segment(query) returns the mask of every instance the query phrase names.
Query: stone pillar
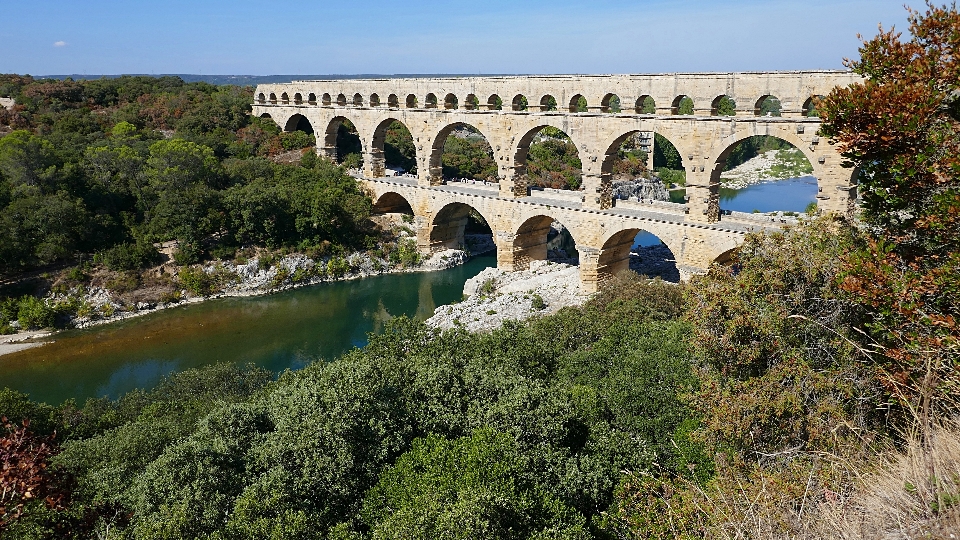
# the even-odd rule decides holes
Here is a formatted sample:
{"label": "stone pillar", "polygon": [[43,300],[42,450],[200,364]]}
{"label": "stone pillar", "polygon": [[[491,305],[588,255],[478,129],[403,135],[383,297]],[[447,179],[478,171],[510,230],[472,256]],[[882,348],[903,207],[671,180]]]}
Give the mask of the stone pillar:
{"label": "stone pillar", "polygon": [[423,150],[422,152],[423,145],[419,145],[417,148],[417,153],[416,157],[417,163],[417,172],[418,186],[423,187],[429,187],[433,185],[429,164],[429,157],[422,156]]}
{"label": "stone pillar", "polygon": [[498,168],[499,170],[499,196],[503,198],[521,198],[529,195],[528,178],[525,172],[525,167],[506,167],[502,166]]}
{"label": "stone pillar", "polygon": [[600,174],[584,171],[582,175],[582,181],[584,188],[584,208],[597,209],[607,209],[612,207],[612,188],[609,174]]}
{"label": "stone pillar", "polygon": [[831,147],[821,144],[822,148],[817,148],[816,157],[817,162],[813,163],[814,173],[818,179],[817,205],[821,213],[833,213],[841,215],[851,215],[855,210],[857,191],[855,169],[842,167],[841,158]]}
{"label": "stone pillar", "polygon": [[598,272],[598,267],[600,250],[592,247],[577,245],[576,248],[579,254],[579,260],[581,288],[584,292],[591,293],[598,291],[600,284]]}
{"label": "stone pillar", "polygon": [[723,169],[723,164],[718,163],[713,170],[707,170],[702,166],[687,166],[686,171],[686,196],[688,200],[687,205],[688,212],[687,221],[704,222],[715,222],[719,220],[719,179],[720,173]]}
{"label": "stone pillar", "polygon": [[338,154],[336,145],[329,145],[321,147],[318,146],[317,151],[318,155],[326,158],[335,163],[337,162]]}
{"label": "stone pillar", "polygon": [[497,247],[496,253],[497,255],[497,268],[506,271],[511,272],[519,270],[516,265],[515,246],[516,235],[512,233],[499,231],[494,235],[494,240]]}
{"label": "stone pillar", "polygon": [[380,178],[385,176],[385,162],[383,150],[375,149],[364,154],[364,175],[368,178]]}

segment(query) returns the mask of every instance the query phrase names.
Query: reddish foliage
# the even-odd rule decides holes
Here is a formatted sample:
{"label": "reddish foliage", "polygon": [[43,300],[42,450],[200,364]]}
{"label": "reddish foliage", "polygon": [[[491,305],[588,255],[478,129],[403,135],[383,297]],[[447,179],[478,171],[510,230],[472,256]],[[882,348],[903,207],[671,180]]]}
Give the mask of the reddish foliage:
{"label": "reddish foliage", "polygon": [[67,497],[67,491],[63,490],[57,477],[48,470],[49,459],[59,451],[54,439],[56,434],[47,437],[35,435],[28,431],[30,421],[24,420],[22,426],[16,426],[4,417],[1,422],[6,433],[0,439],[0,530],[21,516],[26,505],[34,501],[42,501],[51,509],[62,509]]}

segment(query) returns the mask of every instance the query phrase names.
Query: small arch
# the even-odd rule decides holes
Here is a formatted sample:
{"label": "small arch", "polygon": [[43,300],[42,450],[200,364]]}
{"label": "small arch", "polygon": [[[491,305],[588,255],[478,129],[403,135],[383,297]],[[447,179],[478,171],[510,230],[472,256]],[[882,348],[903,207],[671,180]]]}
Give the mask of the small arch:
{"label": "small arch", "polygon": [[278,102],[277,97],[275,93],[270,93],[269,98],[271,104],[277,104]]}
{"label": "small arch", "polygon": [[409,94],[405,100],[405,104],[406,108],[418,108],[418,97],[414,94]]}
{"label": "small arch", "polygon": [[294,94],[294,103],[298,105],[302,104],[303,103],[302,94],[298,92]]}
{"label": "small arch", "polygon": [[607,93],[601,101],[601,111],[605,113],[619,113],[621,110],[621,102],[619,96],[612,93]]}
{"label": "small arch", "polygon": [[545,112],[550,111],[557,111],[557,101],[553,96],[548,94],[543,96],[540,100],[540,110]]}
{"label": "small arch", "polygon": [[605,241],[598,256],[597,279],[600,283],[608,280],[621,271],[631,270],[651,278],[659,277],[667,281],[679,283],[680,276],[673,251],[656,235],[643,229],[629,228],[614,233]]}
{"label": "small arch", "polygon": [[502,100],[498,94],[492,94],[487,101],[487,106],[488,110],[502,110]]}
{"label": "small arch", "polygon": [[432,108],[437,108],[438,102],[436,95],[432,93],[428,93],[425,97],[425,107],[429,109]]}
{"label": "small arch", "polygon": [[309,93],[308,96],[308,104],[311,105],[317,105],[317,98],[315,93]]}
{"label": "small arch", "polygon": [[397,95],[395,94],[389,94],[387,102],[387,106],[390,108],[399,108],[399,100]]}
{"label": "small arch", "polygon": [[380,105],[380,98],[378,94],[377,93],[373,93],[370,97],[369,102],[370,106],[373,107],[379,107]]}
{"label": "small arch", "polygon": [[776,96],[770,95],[765,95],[760,97],[755,104],[755,116],[764,116],[777,117],[781,116],[781,105],[780,101]]}
{"label": "small arch", "polygon": [[636,101],[635,106],[635,110],[637,114],[656,114],[656,101],[649,95],[641,95]]}
{"label": "small arch", "polygon": [[353,97],[352,104],[355,106],[362,106],[363,104],[363,98],[361,94],[359,93],[355,93]]}
{"label": "small arch", "polygon": [[285,91],[281,96],[281,103],[284,104],[289,104],[290,100],[288,95]]}
{"label": "small arch", "polygon": [[263,104],[266,102],[266,98],[265,94],[261,92],[261,93],[258,94],[257,101],[258,103]]}
{"label": "small arch", "polygon": [[415,215],[412,207],[405,197],[395,192],[387,192],[380,195],[373,204],[372,213],[377,215],[390,214],[394,214]]}
{"label": "small arch", "polygon": [[314,129],[312,125],[306,117],[300,114],[293,114],[287,121],[283,129],[285,132],[302,131],[310,135],[314,134]]}
{"label": "small arch", "polygon": [[431,251],[446,249],[463,249],[467,247],[467,239],[464,234],[473,231],[492,235],[492,229],[489,224],[490,220],[474,207],[463,203],[455,202],[446,205],[435,214],[431,222],[429,239]]}
{"label": "small arch", "polygon": [[582,113],[588,111],[588,106],[586,98],[582,94],[577,94],[572,97],[569,104],[569,111],[572,113]]}
{"label": "small arch", "polygon": [[345,95],[341,93],[337,97],[336,101],[337,105],[342,107],[347,105],[347,100],[345,96]]}
{"label": "small arch", "polygon": [[459,104],[458,99],[456,95],[452,93],[448,93],[444,98],[444,102],[443,107],[448,110],[453,110],[458,109]]}
{"label": "small arch", "polygon": [[479,109],[479,101],[476,95],[471,93],[472,94],[468,94],[464,101],[464,110],[475,110]]}
{"label": "small arch", "polygon": [[719,95],[711,102],[711,116],[735,116],[736,112],[736,104],[733,99],[726,95]]}
{"label": "small arch", "polygon": [[802,115],[805,117],[819,117],[819,113],[816,107],[816,103],[824,97],[821,95],[813,95],[804,102],[802,109]]}
{"label": "small arch", "polygon": [[264,119],[271,119],[272,121],[272,116],[268,113],[264,113],[260,115],[259,118]]}
{"label": "small arch", "polygon": [[671,108],[671,114],[676,115],[694,115],[694,102],[688,95],[679,95],[673,100]]}
{"label": "small arch", "polygon": [[522,94],[518,94],[513,98],[512,103],[512,110],[517,111],[526,111],[528,108],[528,102],[526,97]]}
{"label": "small arch", "polygon": [[325,92],[322,96],[321,102],[323,106],[330,106],[332,103],[332,99],[330,94]]}

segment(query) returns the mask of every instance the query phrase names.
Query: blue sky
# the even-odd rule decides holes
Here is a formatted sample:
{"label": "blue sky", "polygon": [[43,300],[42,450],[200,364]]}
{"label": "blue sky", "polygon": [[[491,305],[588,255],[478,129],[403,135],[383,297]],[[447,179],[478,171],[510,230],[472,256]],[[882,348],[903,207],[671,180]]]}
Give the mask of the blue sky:
{"label": "blue sky", "polygon": [[145,1],[137,0],[3,0],[0,30],[0,72],[50,74],[189,73],[214,74],[503,73],[630,73],[841,68],[841,58],[857,55],[857,34],[875,36],[878,23],[907,30],[903,0],[694,1],[624,0],[616,1],[430,0],[399,2],[380,0],[306,1],[188,0]]}

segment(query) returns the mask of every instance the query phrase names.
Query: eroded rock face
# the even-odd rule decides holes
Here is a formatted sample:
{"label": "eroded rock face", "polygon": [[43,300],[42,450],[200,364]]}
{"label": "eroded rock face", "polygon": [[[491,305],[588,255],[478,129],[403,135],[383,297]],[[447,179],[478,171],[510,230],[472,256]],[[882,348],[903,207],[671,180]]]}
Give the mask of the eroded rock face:
{"label": "eroded rock face", "polygon": [[612,191],[614,199],[622,199],[637,198],[645,200],[670,201],[670,199],[668,191],[662,181],[657,176],[649,179],[639,178],[630,180],[616,181],[612,183]]}

